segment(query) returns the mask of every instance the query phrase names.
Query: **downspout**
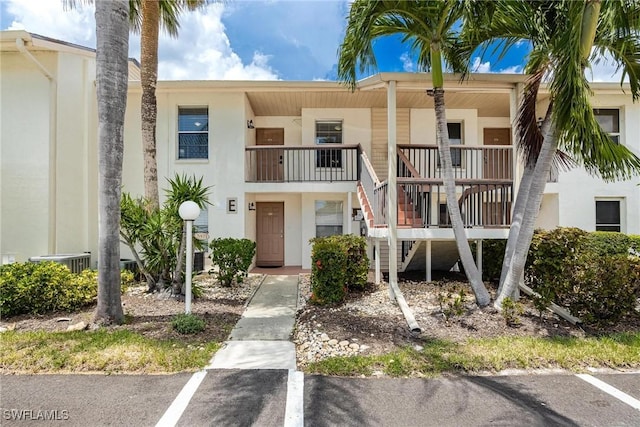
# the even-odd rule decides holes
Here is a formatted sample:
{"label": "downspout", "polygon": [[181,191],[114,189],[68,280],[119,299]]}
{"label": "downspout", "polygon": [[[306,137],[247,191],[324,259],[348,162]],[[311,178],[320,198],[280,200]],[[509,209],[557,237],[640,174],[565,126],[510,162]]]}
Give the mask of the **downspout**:
{"label": "downspout", "polygon": [[49,210],[48,227],[48,250],[49,254],[55,254],[57,250],[57,236],[56,232],[57,216],[56,198],[57,184],[57,81],[53,74],[45,67],[26,49],[23,38],[16,38],[16,47],[26,58],[36,66],[49,81],[50,90],[49,95],[49,178],[48,205]]}
{"label": "downspout", "polygon": [[397,174],[396,118],[396,81],[390,80],[387,85],[388,140],[388,209],[387,213],[388,223],[389,269],[389,291],[390,297],[395,299],[399,306],[412,333],[420,333],[421,330],[398,285],[397,268],[397,184],[396,178]]}

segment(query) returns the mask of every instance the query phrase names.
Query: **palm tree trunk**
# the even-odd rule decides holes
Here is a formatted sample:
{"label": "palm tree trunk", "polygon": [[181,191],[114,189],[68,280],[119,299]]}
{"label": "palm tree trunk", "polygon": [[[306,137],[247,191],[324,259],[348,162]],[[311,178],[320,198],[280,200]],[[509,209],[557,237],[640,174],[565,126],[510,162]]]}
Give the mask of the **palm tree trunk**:
{"label": "palm tree trunk", "polygon": [[159,199],[158,178],[156,154],[156,135],[157,105],[156,94],[158,59],[158,46],[160,15],[159,2],[155,0],[142,0],[141,11],[142,20],[141,31],[141,85],[142,89],[141,108],[141,125],[144,163],[144,182],[145,198],[149,201],[148,210],[159,209]]}
{"label": "palm tree trunk", "polygon": [[[512,216],[512,220],[506,245],[505,252],[497,294],[501,295],[504,283],[515,249],[516,242],[520,231],[523,219],[526,214],[526,206],[530,191],[535,165],[526,165],[521,179]],[[515,295],[507,295],[513,298]]]}
{"label": "palm tree trunk", "polygon": [[490,303],[490,297],[482,281],[481,275],[474,261],[464,228],[461,214],[457,199],[450,148],[448,132],[446,120],[446,114],[444,98],[444,90],[440,87],[434,89],[434,97],[437,131],[437,141],[447,202],[447,206],[460,258],[466,274],[476,298],[477,306],[484,307]]}
{"label": "palm tree trunk", "polygon": [[120,270],[120,206],[124,141],[124,120],[127,97],[128,71],[129,3],[125,0],[96,0],[96,73],[98,116],[98,160],[99,164],[98,201],[99,218],[98,223],[99,244],[98,263],[98,293],[95,320],[101,323],[121,323],[124,317],[121,301]]}
{"label": "palm tree trunk", "polygon": [[526,215],[524,216],[520,230],[518,234],[510,265],[505,278],[501,293],[496,297],[495,307],[501,310],[501,305],[504,298],[513,295],[519,284],[520,279],[523,273],[528,252],[531,242],[547,179],[557,147],[557,142],[550,116],[548,115],[543,126],[544,141],[534,170],[528,197],[525,208]]}
{"label": "palm tree trunk", "polygon": [[[512,221],[506,246],[497,295],[502,294],[504,284],[511,262],[521,228],[523,220],[527,214],[527,205],[531,192],[531,185],[533,180],[535,169],[535,164],[527,163],[520,184],[512,217]],[[552,103],[550,105],[545,116],[541,130],[543,134],[547,133],[551,124]],[[515,299],[517,293],[517,288],[515,288],[512,294],[504,295]]]}

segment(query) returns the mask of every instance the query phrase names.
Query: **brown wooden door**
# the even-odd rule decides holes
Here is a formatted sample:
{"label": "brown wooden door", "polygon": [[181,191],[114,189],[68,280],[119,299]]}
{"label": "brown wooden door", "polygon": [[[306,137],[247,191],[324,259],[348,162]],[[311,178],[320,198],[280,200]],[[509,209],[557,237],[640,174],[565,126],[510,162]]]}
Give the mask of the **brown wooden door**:
{"label": "brown wooden door", "polygon": [[[507,179],[512,179],[513,174],[512,171],[513,166],[512,157],[512,151],[508,150],[500,150],[500,153],[496,150],[486,150],[484,156],[484,178]],[[484,128],[483,142],[485,146],[511,146],[511,128]]]}
{"label": "brown wooden door", "polygon": [[[276,149],[271,149],[263,151],[258,151],[257,156],[257,181],[283,181],[283,162],[284,150]],[[263,145],[284,145],[284,128],[256,128],[256,143],[258,146]]]}
{"label": "brown wooden door", "polygon": [[259,202],[257,205],[257,258],[256,265],[262,267],[278,267],[284,265],[284,202]]}

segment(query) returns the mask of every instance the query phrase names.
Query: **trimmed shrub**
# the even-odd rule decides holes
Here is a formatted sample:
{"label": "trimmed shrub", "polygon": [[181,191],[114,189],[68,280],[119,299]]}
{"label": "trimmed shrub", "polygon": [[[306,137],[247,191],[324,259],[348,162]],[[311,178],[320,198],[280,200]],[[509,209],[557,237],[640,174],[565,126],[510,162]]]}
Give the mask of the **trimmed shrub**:
{"label": "trimmed shrub", "polygon": [[204,331],[206,326],[206,322],[199,317],[191,313],[187,314],[182,313],[175,316],[172,321],[172,326],[174,330],[181,334],[195,334]]}
{"label": "trimmed shrub", "polygon": [[604,325],[616,324],[625,317],[634,313],[637,303],[637,298],[640,293],[640,259],[626,255],[602,256],[593,252],[582,254],[577,260],[575,264],[567,266],[568,283],[572,292],[564,297],[562,302],[569,307],[571,313],[581,318],[585,324]]}
{"label": "trimmed shrub", "polygon": [[342,244],[336,239],[328,237],[326,238],[316,238],[309,240],[313,245],[311,257],[312,261],[311,284],[312,293],[310,301],[317,304],[325,304],[338,303],[343,301],[347,292],[347,267],[348,259],[347,252]]}
{"label": "trimmed shrub", "polygon": [[360,290],[364,290],[366,285],[369,267],[369,260],[366,251],[366,238],[349,234],[347,235],[335,235],[328,238],[335,241],[343,248],[347,255],[346,279],[346,284],[348,291]]}
{"label": "trimmed shrub", "polygon": [[94,301],[97,295],[97,272],[86,270],[79,274],[74,274],[64,265],[53,262],[43,262],[41,263],[17,263],[0,266],[0,315],[7,316],[22,314],[41,314],[54,311],[74,311]]}
{"label": "trimmed shrub", "polygon": [[213,265],[218,267],[217,277],[221,284],[225,286],[231,286],[234,280],[240,284],[247,273],[255,254],[256,246],[255,242],[248,239],[218,238],[211,241],[209,245],[211,250],[209,256],[212,261]]}
{"label": "trimmed shrub", "polygon": [[629,255],[629,249],[633,247],[633,238],[630,236],[622,233],[614,232],[603,232],[597,231],[595,232],[589,233],[587,241],[588,249],[589,251],[601,256],[609,256],[618,254],[625,255]]}

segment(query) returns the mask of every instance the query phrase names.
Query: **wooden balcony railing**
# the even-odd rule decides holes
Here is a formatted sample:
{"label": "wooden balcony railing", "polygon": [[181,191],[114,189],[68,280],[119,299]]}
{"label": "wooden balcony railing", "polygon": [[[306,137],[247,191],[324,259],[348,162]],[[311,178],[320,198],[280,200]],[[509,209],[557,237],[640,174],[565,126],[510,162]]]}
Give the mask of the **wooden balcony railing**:
{"label": "wooden balcony railing", "polygon": [[[508,227],[511,222],[510,214],[513,197],[513,184],[511,180],[456,180],[456,191],[464,225],[468,227]],[[438,179],[408,178],[397,178],[398,190],[398,227],[424,228],[435,227],[450,227],[450,221],[447,208],[443,181]],[[387,182],[383,182],[374,191],[374,207],[375,225],[387,224],[387,198],[388,186]]]}
{"label": "wooden balcony railing", "polygon": [[361,150],[360,145],[324,144],[312,146],[265,146],[267,145],[245,147],[246,159],[245,157],[246,182],[331,182],[358,181],[360,177],[360,154]]}
{"label": "wooden balcony railing", "polygon": [[[513,172],[514,158],[512,146],[503,147],[487,146],[472,147],[461,145],[451,145],[451,154],[455,179],[492,179],[509,180],[513,179]],[[442,171],[440,164],[437,145],[398,145],[398,154],[405,157],[421,178],[437,178],[442,179]],[[399,168],[399,176],[407,176],[406,171]]]}

